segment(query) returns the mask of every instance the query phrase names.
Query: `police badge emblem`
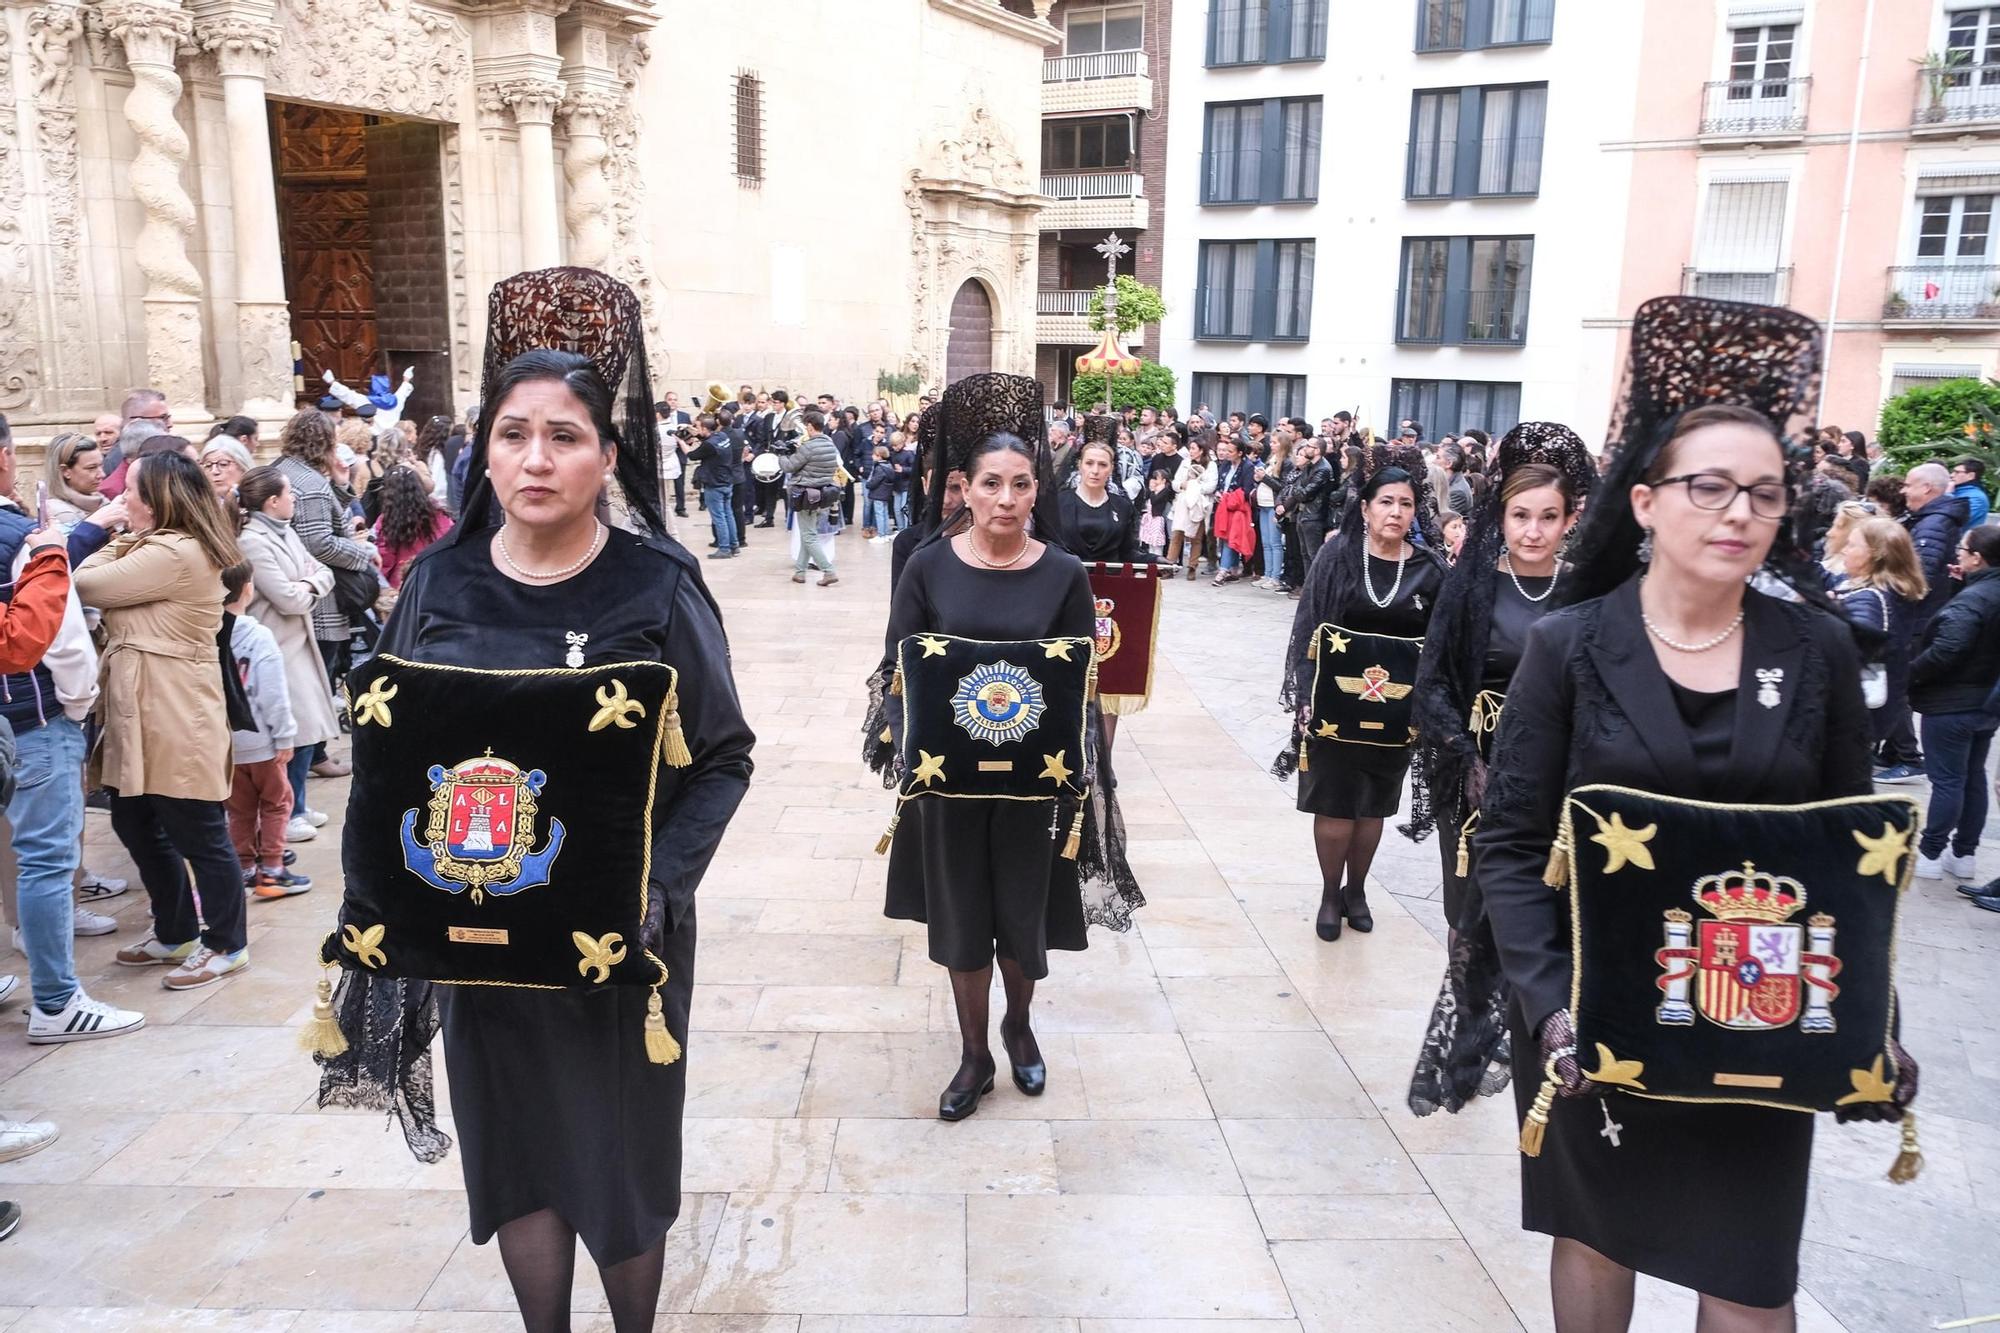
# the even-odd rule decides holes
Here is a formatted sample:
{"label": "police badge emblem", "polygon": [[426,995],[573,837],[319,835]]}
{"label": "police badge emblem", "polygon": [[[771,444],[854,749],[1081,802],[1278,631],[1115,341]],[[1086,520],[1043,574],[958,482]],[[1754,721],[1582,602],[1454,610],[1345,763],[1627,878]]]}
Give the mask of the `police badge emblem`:
{"label": "police badge emblem", "polygon": [[950,702],[958,725],[971,737],[997,746],[1022,740],[1038,724],[1045,709],[1042,687],[1028,672],[1003,659],[992,663],[981,664],[960,679]]}
{"label": "police badge emblem", "polygon": [[414,837],[418,810],[407,810],[402,821],[404,865],[427,884],[453,894],[470,889],[473,903],[483,902],[487,893],[503,897],[546,884],[566,834],[561,820],[551,820],[548,837],[540,851],[531,851],[538,798],[548,780],[541,770],[524,771],[518,766],[489,752],[482,758],[467,760],[450,768],[434,765],[426,773],[433,790],[423,842]]}

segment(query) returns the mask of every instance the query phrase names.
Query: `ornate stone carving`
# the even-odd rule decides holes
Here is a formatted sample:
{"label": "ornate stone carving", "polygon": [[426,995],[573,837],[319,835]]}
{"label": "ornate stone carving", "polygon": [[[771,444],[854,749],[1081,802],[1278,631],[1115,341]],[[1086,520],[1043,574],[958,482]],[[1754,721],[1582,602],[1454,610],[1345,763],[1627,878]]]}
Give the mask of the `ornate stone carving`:
{"label": "ornate stone carving", "polygon": [[604,269],[611,257],[613,242],[611,214],[612,192],[606,166],[610,153],[603,126],[617,110],[620,100],[614,93],[599,89],[582,89],[572,92],[561,106],[569,128],[562,162],[568,184],[567,207],[570,263],[584,267]]}
{"label": "ornate stone carving", "polygon": [[454,388],[463,399],[478,392],[472,343],[462,156],[459,128],[447,125],[442,134],[442,193],[444,206]]}
{"label": "ornate stone carving", "polygon": [[985,108],[983,95],[974,95],[974,107],[960,133],[941,137],[931,148],[926,160],[926,173],[934,178],[994,188],[1013,193],[1025,193],[1031,188],[1026,165],[1004,129]]}
{"label": "ornate stone carving", "polygon": [[[35,303],[28,248],[21,229],[21,206],[25,199],[25,181],[20,160],[19,125],[11,50],[0,45],[0,202],[0,266],[0,409],[13,410],[33,403],[42,377]],[[6,37],[5,29],[0,29],[0,40]]]}
{"label": "ornate stone carving", "polygon": [[283,34],[276,25],[232,16],[202,22],[198,28],[198,39],[203,50],[214,54],[221,76],[267,77],[269,60],[277,49]]}
{"label": "ornate stone carving", "polygon": [[[642,35],[614,45],[617,72],[624,94],[601,124],[609,152],[604,167],[612,196],[611,212],[612,250],[608,271],[632,287],[641,299],[649,345],[654,348],[664,347],[647,225],[646,182],[636,154],[643,127],[637,107],[636,91],[641,70],[650,58],[650,49]],[[665,366],[655,362],[656,374],[665,374]]]}
{"label": "ornate stone carving", "polygon": [[27,28],[27,44],[38,101],[73,107],[72,86],[76,38],[84,31],[80,8],[71,4],[53,4],[29,12]]}
{"label": "ornate stone carving", "polygon": [[73,74],[76,43],[85,30],[81,9],[71,4],[53,4],[29,12],[27,27],[31,70],[36,86],[36,144],[40,157],[45,204],[42,211],[48,252],[57,357],[56,383],[65,390],[83,387],[95,380],[94,361],[83,323],[82,243],[76,95]]}
{"label": "ornate stone carving", "polygon": [[556,111],[564,99],[564,86],[557,80],[522,78],[503,81],[490,85],[501,104],[510,109],[517,124],[539,124],[552,125]]}
{"label": "ornate stone carving", "polygon": [[273,398],[280,402],[288,401],[292,382],[291,331],[289,308],[286,304],[239,302],[237,309],[237,330],[241,363],[241,380],[247,398]]}
{"label": "ornate stone carving", "polygon": [[910,287],[912,318],[912,349],[908,357],[910,366],[925,384],[935,383],[933,375],[931,306],[933,301],[932,260],[928,229],[928,213],[920,183],[924,175],[921,168],[910,172],[910,183],[905,192],[906,205],[911,217],[910,227],[912,272]]}
{"label": "ornate stone carving", "polygon": [[403,0],[288,0],[282,8],[282,38],[270,75],[273,93],[430,120],[457,120],[457,101],[471,69],[469,37],[455,17]]}
{"label": "ornate stone carving", "polygon": [[162,390],[178,409],[201,409],[203,402],[201,307],[202,280],[187,255],[186,240],[194,225],[195,208],[179,177],[190,146],[174,114],[183,88],[174,63],[176,52],[192,38],[192,19],[182,11],[141,2],[105,7],[111,33],[124,44],[135,85],[125,102],[125,115],[140,145],[129,167],[130,187],[144,209],[145,220],[134,247],[136,263],[147,280],[145,295],[148,383]]}

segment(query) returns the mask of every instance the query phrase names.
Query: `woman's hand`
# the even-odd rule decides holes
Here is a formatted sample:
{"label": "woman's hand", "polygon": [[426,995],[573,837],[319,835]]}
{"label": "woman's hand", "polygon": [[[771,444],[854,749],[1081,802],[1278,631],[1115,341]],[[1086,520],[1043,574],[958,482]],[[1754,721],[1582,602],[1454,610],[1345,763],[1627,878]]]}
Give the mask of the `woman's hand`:
{"label": "woman's hand", "polygon": [[1584,1077],[1576,1056],[1576,1043],[1570,1012],[1566,1008],[1553,1013],[1543,1021],[1539,1035],[1542,1063],[1545,1069],[1552,1067],[1558,1083],[1558,1096],[1571,1098],[1596,1094],[1601,1090]]}
{"label": "woman's hand", "polygon": [[50,546],[67,551],[67,540],[65,534],[53,524],[29,532],[24,539],[25,546],[31,551],[44,546]]}
{"label": "woman's hand", "polygon": [[1897,1076],[1889,1102],[1866,1102],[1836,1108],[1834,1114],[1838,1123],[1865,1122],[1897,1122],[1902,1120],[1906,1109],[1915,1099],[1919,1086],[1919,1067],[1897,1039],[1891,1038],[1888,1049],[1897,1066]]}
{"label": "woman's hand", "polygon": [[1488,771],[1485,762],[1475,755],[1464,779],[1464,793],[1467,813],[1477,811],[1481,806],[1488,779]]}
{"label": "woman's hand", "polygon": [[130,513],[123,495],[108,501],[97,509],[87,520],[100,528],[109,531],[117,531],[129,525]]}

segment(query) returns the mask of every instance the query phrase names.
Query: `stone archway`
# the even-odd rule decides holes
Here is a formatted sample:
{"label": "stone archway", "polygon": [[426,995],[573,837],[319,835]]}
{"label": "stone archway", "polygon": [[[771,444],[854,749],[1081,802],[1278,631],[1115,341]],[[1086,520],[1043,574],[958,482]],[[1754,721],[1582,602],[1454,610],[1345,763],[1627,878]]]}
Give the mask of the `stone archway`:
{"label": "stone archway", "polygon": [[968,279],[961,284],[953,298],[950,314],[950,329],[946,352],[946,383],[954,382],[968,375],[990,372],[994,368],[993,303],[984,285],[978,279]]}

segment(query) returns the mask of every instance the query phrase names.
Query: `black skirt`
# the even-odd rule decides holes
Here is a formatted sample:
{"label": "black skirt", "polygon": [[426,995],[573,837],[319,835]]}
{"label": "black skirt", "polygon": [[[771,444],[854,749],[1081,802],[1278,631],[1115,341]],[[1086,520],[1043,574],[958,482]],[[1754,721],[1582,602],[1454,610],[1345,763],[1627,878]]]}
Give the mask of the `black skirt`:
{"label": "black skirt", "polygon": [[905,803],[891,850],[884,915],[927,923],[929,958],[950,970],[977,971],[997,957],[1017,961],[1026,977],[1037,980],[1048,976],[1047,950],[1081,951],[1087,947],[1087,929],[1075,861],[1060,857],[1053,822],[1066,832],[1074,807],[1053,802],[919,797]]}
{"label": "black skirt", "polygon": [[1398,811],[1413,752],[1409,747],[1383,747],[1316,739],[1307,741],[1309,760],[1297,773],[1297,810],[1311,814],[1342,819],[1388,818]]}
{"label": "black skirt", "polygon": [[[1582,1242],[1619,1265],[1708,1295],[1754,1307],[1776,1308],[1792,1300],[1798,1284],[1798,1256],[1806,1205],[1814,1120],[1810,1114],[1743,1105],[1691,1105],[1613,1094],[1554,1100],[1540,1157],[1521,1156],[1523,1229]],[[1516,1111],[1524,1118],[1543,1080],[1538,1048],[1517,1005],[1510,1006]],[[1606,1109],[1619,1128],[1620,1147],[1604,1135]]]}
{"label": "black skirt", "polygon": [[[600,1268],[634,1257],[653,1247],[676,1220],[681,1204],[682,1119],[688,1054],[669,1066],[649,1062],[642,1043],[649,991],[630,985],[560,992],[483,986],[438,986],[444,1048],[474,1244],[485,1244],[501,1225],[548,1208],[576,1231]],[[696,940],[696,909],[691,902],[661,953],[671,979],[660,991],[669,1031],[686,1042]]]}

